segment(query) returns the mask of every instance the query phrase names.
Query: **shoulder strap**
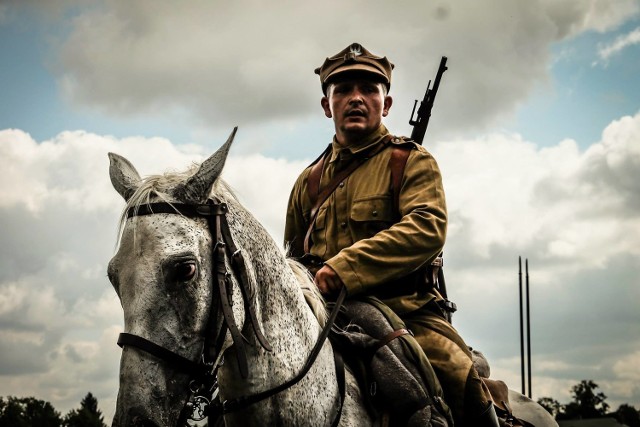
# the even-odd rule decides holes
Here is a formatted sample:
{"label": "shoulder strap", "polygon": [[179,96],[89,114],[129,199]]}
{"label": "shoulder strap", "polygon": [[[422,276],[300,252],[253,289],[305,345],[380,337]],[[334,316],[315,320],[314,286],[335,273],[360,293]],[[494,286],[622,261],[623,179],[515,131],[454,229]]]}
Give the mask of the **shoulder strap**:
{"label": "shoulder strap", "polygon": [[407,161],[411,151],[411,148],[407,146],[393,146],[388,165],[391,173],[391,188],[393,199],[393,209],[394,213],[397,217],[401,216],[399,209],[399,199],[402,180]]}
{"label": "shoulder strap", "polygon": [[307,192],[311,202],[311,206],[315,206],[318,198],[319,192],[319,188],[325,161],[328,155],[331,151],[331,143],[328,146],[318,158],[312,163],[311,168],[309,175],[307,179]]}
{"label": "shoulder strap", "polygon": [[319,209],[338,186],[345,179],[360,166],[368,160],[378,154],[386,148],[392,137],[388,135],[385,140],[371,151],[363,156],[358,157],[351,162],[349,166],[337,173],[320,193],[320,181],[325,160],[329,150],[326,150],[322,157],[313,165],[307,180],[307,189],[310,198],[313,204],[310,214],[309,225],[304,240],[304,253],[309,253],[310,247],[310,239],[311,235]]}

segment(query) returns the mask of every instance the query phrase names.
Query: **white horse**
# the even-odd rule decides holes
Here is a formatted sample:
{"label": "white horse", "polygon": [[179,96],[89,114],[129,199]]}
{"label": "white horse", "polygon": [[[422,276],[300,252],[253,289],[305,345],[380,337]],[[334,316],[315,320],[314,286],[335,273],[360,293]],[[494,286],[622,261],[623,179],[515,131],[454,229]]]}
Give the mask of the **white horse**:
{"label": "white horse", "polygon": [[[113,186],[127,203],[122,219],[119,247],[108,268],[108,275],[120,299],[124,311],[125,331],[118,342],[123,348],[120,370],[120,385],[113,426],[182,426],[188,417],[205,409],[214,389],[218,386],[225,424],[231,426],[330,426],[339,421],[339,426],[370,426],[376,424],[363,405],[363,396],[354,377],[346,371],[346,392],[341,393],[339,368],[328,340],[318,342],[323,328],[305,300],[301,285],[315,289],[308,277],[294,270],[272,238],[248,211],[240,205],[219,177],[235,134],[235,129],[225,144],[199,167],[181,174],[175,173],[141,178],[131,163],[123,157],[110,153],[110,175]],[[290,380],[305,373],[306,367],[309,371],[293,385]]]}
{"label": "white horse", "polygon": [[[304,298],[299,281],[282,252],[263,227],[233,197],[219,177],[235,132],[226,143],[194,173],[152,176],[142,180],[131,163],[118,155],[110,154],[110,174],[113,185],[128,203],[125,212],[134,212],[137,206],[158,202],[169,202],[175,206],[205,204],[210,198],[226,205],[226,218],[233,241],[243,254],[250,289],[247,303],[235,273],[228,276],[233,320],[243,334],[240,342],[233,342],[228,332],[220,346],[208,331],[219,331],[225,317],[220,306],[213,261],[216,251],[207,218],[171,213],[124,216],[119,249],[109,264],[108,275],[122,303],[127,337],[140,337],[182,358],[197,363],[204,353],[216,364],[224,352],[224,360],[217,373],[221,400],[231,402],[240,397],[250,396],[283,384],[301,370],[320,334],[321,326]],[[191,367],[152,350],[142,348],[141,342],[124,343],[120,371],[120,386],[113,426],[149,425],[174,426],[184,420],[193,388]],[[335,420],[341,405],[333,353],[330,343],[326,341],[308,373],[296,384],[268,398],[224,415],[227,426],[247,425],[328,426]],[[340,421],[340,426],[365,426],[373,423],[362,403],[362,396],[354,378],[347,373],[345,398]],[[271,349],[267,351],[250,330],[247,307],[251,307]],[[236,354],[239,344],[243,346],[247,362],[244,366]],[[222,268],[230,273],[234,268],[227,258]]]}

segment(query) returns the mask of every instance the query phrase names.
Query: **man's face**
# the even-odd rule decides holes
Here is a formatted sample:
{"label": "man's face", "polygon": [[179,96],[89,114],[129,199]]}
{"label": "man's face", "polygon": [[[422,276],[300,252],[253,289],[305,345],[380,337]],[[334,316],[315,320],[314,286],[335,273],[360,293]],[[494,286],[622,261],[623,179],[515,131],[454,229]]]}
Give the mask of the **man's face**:
{"label": "man's face", "polygon": [[383,117],[387,116],[392,103],[392,98],[385,95],[382,83],[375,82],[362,78],[352,78],[343,80],[330,84],[327,91],[327,96],[322,98],[321,103],[327,117],[333,118],[338,142],[347,143],[356,138],[367,135],[375,130],[380,126]]}

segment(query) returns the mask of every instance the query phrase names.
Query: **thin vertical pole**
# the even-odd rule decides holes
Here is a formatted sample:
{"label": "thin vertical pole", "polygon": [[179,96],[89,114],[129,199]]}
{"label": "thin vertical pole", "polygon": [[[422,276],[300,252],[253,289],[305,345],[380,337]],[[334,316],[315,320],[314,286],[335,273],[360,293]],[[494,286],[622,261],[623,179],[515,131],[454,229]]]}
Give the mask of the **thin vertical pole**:
{"label": "thin vertical pole", "polygon": [[518,260],[519,266],[519,297],[520,319],[520,344],[521,366],[521,394],[525,395],[525,367],[524,350],[523,311],[523,291],[522,268],[521,257],[520,255]]}
{"label": "thin vertical pole", "polygon": [[530,316],[530,306],[529,283],[529,278],[528,259],[525,260],[526,282],[526,305],[527,315],[526,319],[527,337],[527,367],[528,397],[532,399],[531,367],[531,339]]}

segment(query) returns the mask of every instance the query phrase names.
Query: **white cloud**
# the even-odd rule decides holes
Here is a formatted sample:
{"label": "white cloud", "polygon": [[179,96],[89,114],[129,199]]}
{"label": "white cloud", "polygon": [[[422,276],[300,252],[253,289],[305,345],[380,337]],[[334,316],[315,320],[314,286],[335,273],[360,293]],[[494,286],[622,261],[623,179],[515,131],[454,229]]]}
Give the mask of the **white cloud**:
{"label": "white cloud", "polygon": [[613,367],[614,371],[620,379],[624,379],[628,380],[632,382],[636,385],[640,382],[640,372],[637,367],[640,366],[640,351],[636,351],[636,352],[622,357],[615,363]]}
{"label": "white cloud", "polygon": [[561,1],[553,0],[544,0],[543,3],[548,12],[550,18],[557,25],[559,36],[574,36],[582,32],[593,30],[600,32],[605,32],[614,29],[622,22],[629,17],[637,15],[640,10],[640,6],[636,0],[625,0],[614,3],[607,0],[565,0]]}
{"label": "white cloud", "polygon": [[223,177],[232,184],[240,201],[244,203],[247,208],[254,213],[269,232],[278,239],[278,244],[282,243],[279,237],[284,235],[284,221],[289,193],[297,176],[309,163],[304,161],[293,162],[282,159],[272,159],[257,154],[244,157],[231,157],[226,165]]}
{"label": "white cloud", "polygon": [[9,284],[2,289],[4,290],[0,294],[0,315],[7,313],[15,307],[22,305],[25,300],[27,294],[26,290],[16,284]]}
{"label": "white cloud", "polygon": [[626,34],[624,34],[618,37],[612,42],[598,47],[598,55],[602,63],[606,64],[610,57],[617,55],[626,48],[640,43],[640,27],[639,27]]}
{"label": "white cloud", "polygon": [[637,2],[630,0],[616,2],[569,0],[561,2],[545,0],[521,2],[494,0],[486,2],[441,2],[405,1],[400,5],[383,1],[323,2],[323,11],[340,10],[325,17],[307,3],[290,1],[274,5],[252,0],[237,1],[224,6],[216,2],[190,2],[177,7],[169,0],[151,2],[107,1],[102,7],[76,16],[70,34],[60,45],[57,69],[62,90],[71,101],[81,107],[89,106],[118,116],[175,112],[174,116],[189,119],[195,126],[215,128],[233,123],[250,124],[263,119],[301,118],[316,111],[320,93],[317,77],[313,72],[325,57],[337,52],[351,42],[359,41],[375,53],[385,54],[396,64],[392,93],[402,103],[396,116],[404,124],[414,98],[421,97],[428,79],[434,74],[441,54],[449,56],[449,67],[438,103],[439,120],[430,131],[432,135],[481,129],[507,115],[540,83],[548,83],[549,44],[590,29],[604,30],[613,28],[638,12]]}
{"label": "white cloud", "polygon": [[640,151],[636,142],[640,135],[640,114],[633,117],[628,116],[615,121],[604,130],[602,140],[582,154],[573,140],[565,140],[555,146],[541,149],[517,135],[490,135],[480,140],[464,140],[441,143],[435,149],[444,174],[451,219],[451,237],[471,242],[477,257],[488,258],[496,247],[535,251],[542,259],[561,257],[569,266],[574,262],[606,265],[608,260],[620,254],[640,255],[637,244],[640,240],[640,223],[637,213],[640,186],[636,178],[640,170]]}

